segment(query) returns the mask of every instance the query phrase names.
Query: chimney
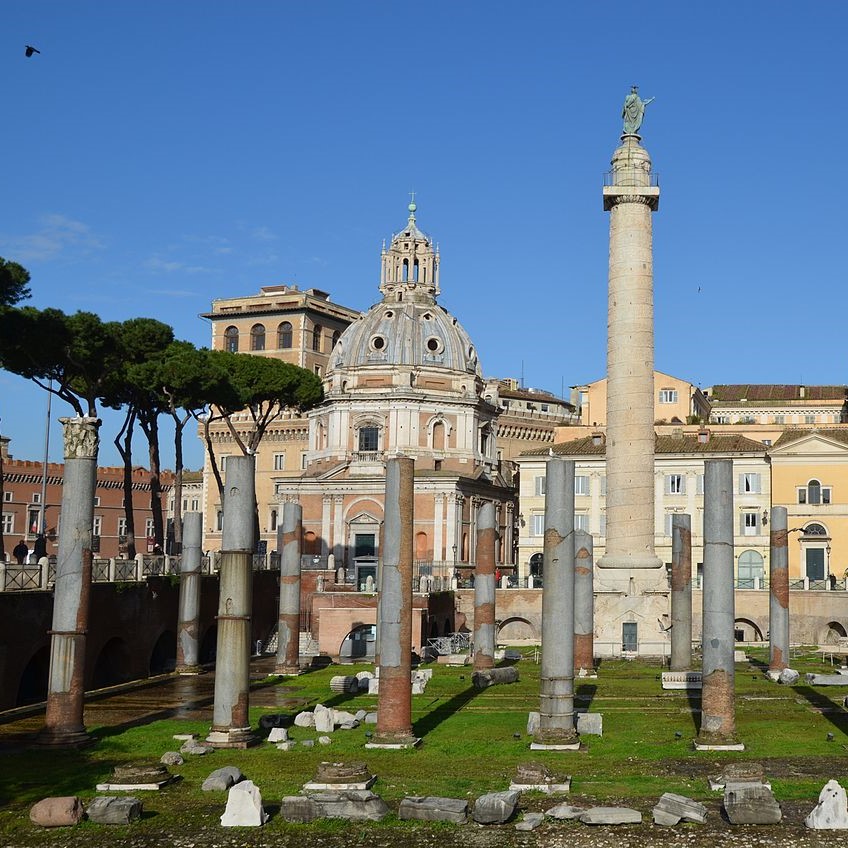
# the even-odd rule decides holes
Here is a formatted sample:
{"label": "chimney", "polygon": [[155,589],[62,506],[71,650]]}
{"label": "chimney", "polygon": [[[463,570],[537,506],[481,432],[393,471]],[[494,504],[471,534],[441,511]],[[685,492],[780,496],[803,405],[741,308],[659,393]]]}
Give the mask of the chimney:
{"label": "chimney", "polygon": [[799,385],[799,398],[804,399],[806,395],[805,385],[801,385],[800,387]]}
{"label": "chimney", "polygon": [[591,436],[593,446],[599,446],[604,444],[604,436],[603,432],[599,431],[594,431]]}
{"label": "chimney", "polygon": [[710,439],[710,430],[706,428],[700,428],[697,434],[697,439],[699,443],[704,444],[708,443]]}

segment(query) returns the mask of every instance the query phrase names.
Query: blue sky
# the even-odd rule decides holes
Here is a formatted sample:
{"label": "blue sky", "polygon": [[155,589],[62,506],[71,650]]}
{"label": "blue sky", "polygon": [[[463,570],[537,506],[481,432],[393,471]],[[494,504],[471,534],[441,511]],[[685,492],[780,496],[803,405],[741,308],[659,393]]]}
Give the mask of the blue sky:
{"label": "blue sky", "polygon": [[[486,375],[524,376],[525,385],[553,391],[598,378],[605,372],[608,219],[601,202],[602,177],[621,131],[620,105],[634,82],[651,103],[641,132],[660,178],[662,198],[654,219],[656,367],[704,386],[724,382],[848,383],[840,347],[846,310],[843,207],[847,180],[837,151],[848,135],[843,62],[848,5],[735,2],[641,4],[433,0],[425,5],[384,2],[133,2],[9,0],[0,7],[0,85],[4,108],[0,255],[26,265],[32,272],[33,306],[92,310],[111,321],[146,315],[170,322],[180,338],[208,345],[210,326],[197,316],[216,298],[256,293],[261,285],[287,282],[327,290],[336,302],[363,309],[378,300],[379,246],[405,223],[409,191],[415,189],[419,223],[442,247],[442,303],[455,314],[475,340]],[[38,459],[43,451],[44,392],[0,371],[0,428],[17,458]],[[115,417],[105,417],[101,461],[116,464]],[[189,436],[187,462],[199,467],[203,453]],[[50,458],[61,459],[61,441],[55,429]],[[26,60],[26,43],[43,51]],[[70,410],[56,401],[53,418]]]}

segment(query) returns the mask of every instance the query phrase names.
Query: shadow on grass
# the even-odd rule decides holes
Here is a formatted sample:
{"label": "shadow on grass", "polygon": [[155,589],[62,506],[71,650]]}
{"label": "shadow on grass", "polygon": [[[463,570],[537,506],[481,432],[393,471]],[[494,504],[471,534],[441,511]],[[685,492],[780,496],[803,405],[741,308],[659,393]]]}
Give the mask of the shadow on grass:
{"label": "shadow on grass", "polygon": [[71,796],[90,792],[99,780],[112,773],[117,761],[108,759],[96,759],[75,751],[56,751],[31,749],[16,755],[5,754],[3,774],[0,778],[0,807],[13,806],[28,806],[47,796]]}
{"label": "shadow on grass", "polygon": [[806,699],[810,705],[814,708],[835,727],[844,734],[848,734],[848,713],[829,697],[809,686],[793,686],[792,690]]}
{"label": "shadow on grass", "polygon": [[470,686],[458,693],[445,703],[435,707],[424,716],[414,723],[413,730],[415,736],[424,737],[445,721],[454,715],[479,694],[483,690],[478,690]]}
{"label": "shadow on grass", "polygon": [[581,702],[581,707],[585,706],[586,710],[590,709],[593,699],[597,691],[597,685],[593,684],[584,684],[576,686],[575,692],[575,700]]}
{"label": "shadow on grass", "polygon": [[700,730],[702,710],[702,689],[687,688],[685,691],[695,735],[699,734]]}

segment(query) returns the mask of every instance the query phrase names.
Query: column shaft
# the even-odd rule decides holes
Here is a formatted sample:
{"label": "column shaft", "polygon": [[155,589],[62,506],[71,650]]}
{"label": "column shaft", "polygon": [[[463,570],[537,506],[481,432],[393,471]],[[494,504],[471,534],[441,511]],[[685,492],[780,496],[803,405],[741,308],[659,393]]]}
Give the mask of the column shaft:
{"label": "column shaft", "polygon": [[575,546],[574,610],[574,669],[590,672],[594,669],[594,578],[593,539],[590,533],[576,530],[574,534]]}
{"label": "column shaft", "polygon": [[408,457],[395,457],[387,461],[383,558],[381,573],[378,629],[379,635],[379,689],[375,745],[414,745],[411,716],[411,644],[414,476],[414,461]]}
{"label": "column shaft", "polygon": [[249,666],[251,651],[252,564],[254,543],[255,480],[253,456],[233,456],[228,459],[225,488],[218,616],[217,648],[212,729],[206,741],[217,747],[246,747],[254,741],[249,724]]}
{"label": "column shaft", "polygon": [[769,671],[779,672],[788,666],[790,642],[788,549],[788,524],[787,509],[783,507],[771,507],[769,587],[770,591],[769,616],[769,638],[770,648]]}
{"label": "column shaft", "polygon": [[477,523],[476,564],[474,584],[474,671],[493,668],[496,638],[495,627],[495,548],[496,536],[494,503],[486,502],[480,507]]}
{"label": "column shaft", "polygon": [[576,740],[574,709],[574,556],[575,550],[573,533],[574,511],[574,461],[553,457],[547,461],[544,546],[541,668],[540,673],[540,730],[535,736],[535,742],[542,745],[573,744]]}
{"label": "column shaft", "polygon": [[277,547],[280,552],[280,589],[278,631],[278,643],[275,670],[277,674],[293,675],[300,673],[299,658],[301,572],[302,506],[294,503],[285,503],[283,507],[283,519],[278,531]]}
{"label": "column shaft", "polygon": [[732,741],[735,735],[735,705],[734,626],[735,616],[733,518],[733,460],[706,460],[705,465],[704,498],[704,555],[702,646],[703,661],[702,678],[702,715],[699,741],[706,744]]}
{"label": "column shaft", "polygon": [[692,660],[692,608],[691,565],[691,516],[686,514],[675,514],[672,519],[671,617],[671,647],[670,670],[680,671],[690,669]]}
{"label": "column shaft", "polygon": [[56,747],[79,747],[90,742],[83,721],[84,706],[85,659],[91,584],[92,556],[91,546],[100,420],[92,418],[62,418],[65,460],[58,556],[54,589],[54,601],[45,725],[38,737],[38,744]]}
{"label": "column shaft", "polygon": [[199,668],[199,617],[202,552],[202,514],[198,512],[186,512],[183,517],[183,542],[180,566],[180,589],[176,671],[180,673],[196,673]]}

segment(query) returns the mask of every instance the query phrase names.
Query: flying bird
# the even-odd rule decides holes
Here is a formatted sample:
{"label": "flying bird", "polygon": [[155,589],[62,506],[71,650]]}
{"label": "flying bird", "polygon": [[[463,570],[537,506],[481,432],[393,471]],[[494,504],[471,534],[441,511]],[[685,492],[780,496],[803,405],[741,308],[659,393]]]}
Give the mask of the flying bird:
{"label": "flying bird", "polygon": [[26,45],[25,50],[25,57],[31,57],[35,54],[40,54],[41,51],[34,47],[30,45]]}

